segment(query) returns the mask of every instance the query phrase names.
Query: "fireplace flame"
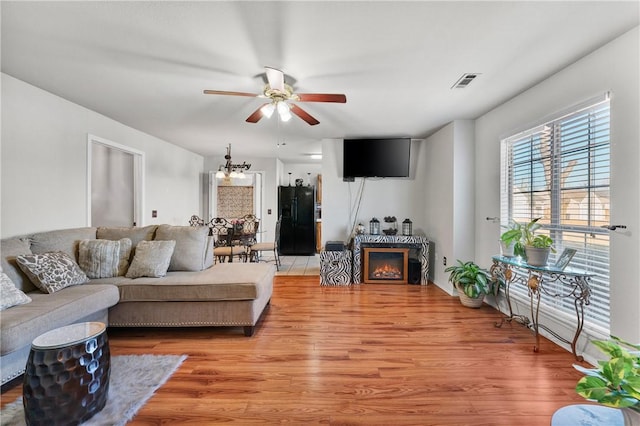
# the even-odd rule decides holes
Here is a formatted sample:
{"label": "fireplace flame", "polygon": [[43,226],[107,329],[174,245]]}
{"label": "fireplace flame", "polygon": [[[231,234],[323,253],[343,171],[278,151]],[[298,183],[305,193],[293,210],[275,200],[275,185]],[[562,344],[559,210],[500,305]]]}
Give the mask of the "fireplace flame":
{"label": "fireplace flame", "polygon": [[372,271],[371,277],[378,279],[402,279],[402,272],[397,268],[393,266],[388,264],[384,264],[376,268]]}

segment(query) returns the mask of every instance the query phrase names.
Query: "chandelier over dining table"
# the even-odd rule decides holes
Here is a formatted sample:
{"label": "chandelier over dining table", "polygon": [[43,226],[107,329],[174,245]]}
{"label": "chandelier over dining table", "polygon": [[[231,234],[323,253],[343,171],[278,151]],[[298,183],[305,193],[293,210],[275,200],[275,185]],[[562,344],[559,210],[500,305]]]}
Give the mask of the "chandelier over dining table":
{"label": "chandelier over dining table", "polygon": [[231,144],[229,144],[227,148],[227,152],[224,158],[226,161],[225,165],[220,165],[218,170],[216,173],[216,178],[245,178],[244,171],[250,169],[251,165],[250,163],[242,162],[242,164],[233,164],[231,157]]}

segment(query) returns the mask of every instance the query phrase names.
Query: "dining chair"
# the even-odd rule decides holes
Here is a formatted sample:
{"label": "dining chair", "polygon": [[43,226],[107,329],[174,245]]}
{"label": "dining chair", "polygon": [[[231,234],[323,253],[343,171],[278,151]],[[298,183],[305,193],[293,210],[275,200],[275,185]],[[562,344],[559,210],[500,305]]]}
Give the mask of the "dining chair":
{"label": "dining chair", "polygon": [[232,263],[235,256],[240,260],[246,261],[248,254],[246,246],[242,245],[233,244],[233,227],[230,221],[225,218],[213,218],[209,223],[214,246],[214,257],[217,261],[224,262],[228,261]]}
{"label": "dining chair", "polygon": [[253,244],[250,248],[250,256],[249,256],[252,261],[259,262],[261,259],[262,252],[268,251],[272,251],[273,253],[277,270],[279,270],[280,264],[280,259],[278,253],[278,246],[280,234],[280,226],[281,222],[279,218],[276,223],[275,233],[275,237],[274,241],[268,242],[260,242]]}
{"label": "dining chair", "polygon": [[192,215],[189,221],[189,225],[192,226],[205,226],[205,221],[198,216],[196,215]]}

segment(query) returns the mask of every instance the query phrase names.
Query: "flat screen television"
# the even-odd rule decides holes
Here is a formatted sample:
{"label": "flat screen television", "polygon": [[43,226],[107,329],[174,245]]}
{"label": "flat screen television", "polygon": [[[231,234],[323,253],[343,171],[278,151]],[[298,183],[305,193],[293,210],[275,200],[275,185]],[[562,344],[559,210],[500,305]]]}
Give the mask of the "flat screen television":
{"label": "flat screen television", "polygon": [[409,177],[410,153],[411,138],[403,138],[364,139],[344,139],[343,146],[343,178],[368,177]]}

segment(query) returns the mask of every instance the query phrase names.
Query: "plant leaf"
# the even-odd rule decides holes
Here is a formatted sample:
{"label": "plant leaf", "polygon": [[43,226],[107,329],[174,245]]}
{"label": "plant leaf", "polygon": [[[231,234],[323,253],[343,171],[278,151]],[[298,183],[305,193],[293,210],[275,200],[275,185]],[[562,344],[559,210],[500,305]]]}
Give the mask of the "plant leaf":
{"label": "plant leaf", "polygon": [[620,387],[624,390],[632,397],[640,401],[640,375],[637,375],[636,371],[636,375],[627,379],[625,384]]}
{"label": "plant leaf", "polygon": [[573,367],[580,372],[586,375],[591,376],[599,377],[603,379],[604,380],[599,370],[594,368],[586,368],[576,364],[574,364]]}
{"label": "plant leaf", "polygon": [[479,274],[476,276],[476,280],[482,287],[486,286],[487,281],[487,277],[483,274]]}
{"label": "plant leaf", "polygon": [[633,362],[631,358],[626,358],[613,358],[608,362],[603,363],[602,369],[602,373],[614,388],[619,388],[626,378],[630,377],[633,372]]}
{"label": "plant leaf", "polygon": [[[624,346],[635,349],[635,350],[640,351],[640,344],[632,344],[623,340],[616,336],[611,336],[611,339],[621,345]],[[636,355],[640,357],[640,352]]]}
{"label": "plant leaf", "polygon": [[597,347],[603,352],[608,355],[612,358],[619,358],[622,354],[622,349],[617,343],[609,341],[593,341],[592,343]]}
{"label": "plant leaf", "polygon": [[501,236],[502,241],[506,242],[511,241],[515,241],[521,238],[521,231],[518,229],[512,229],[503,233]]}
{"label": "plant leaf", "polygon": [[606,406],[617,408],[622,408],[633,407],[639,402],[633,398],[629,398],[618,394],[608,394],[601,399],[597,401]]}
{"label": "plant leaf", "polygon": [[576,386],[576,392],[580,395],[587,399],[601,401],[609,391],[606,382],[598,377],[586,376],[579,380]]}

